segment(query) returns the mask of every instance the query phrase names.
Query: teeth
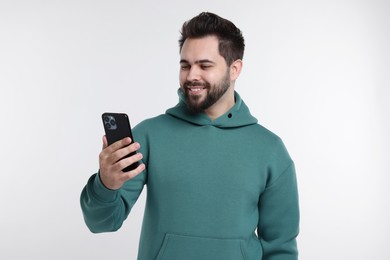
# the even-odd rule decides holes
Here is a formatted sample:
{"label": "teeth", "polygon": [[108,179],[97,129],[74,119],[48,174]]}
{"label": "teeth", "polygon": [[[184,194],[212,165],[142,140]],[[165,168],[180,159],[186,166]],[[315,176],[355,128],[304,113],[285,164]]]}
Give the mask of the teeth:
{"label": "teeth", "polygon": [[195,92],[197,92],[203,90],[203,88],[201,87],[190,87],[189,90]]}

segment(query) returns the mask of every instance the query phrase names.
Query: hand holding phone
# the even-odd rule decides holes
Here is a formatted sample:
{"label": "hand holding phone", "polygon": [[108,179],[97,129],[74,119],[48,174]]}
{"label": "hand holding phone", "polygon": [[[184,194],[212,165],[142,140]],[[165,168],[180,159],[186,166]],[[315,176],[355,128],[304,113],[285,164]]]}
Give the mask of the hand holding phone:
{"label": "hand holding phone", "polygon": [[103,149],[99,156],[100,172],[100,178],[105,186],[110,189],[118,189],[122,186],[124,182],[134,177],[143,171],[145,167],[144,165],[137,162],[142,158],[142,154],[136,152],[140,146],[137,142],[134,142],[128,117],[126,114],[118,113],[104,113],[102,116],[103,123],[106,135],[103,139]]}
{"label": "hand holding phone", "polygon": [[[131,138],[131,144],[135,143],[134,142],[133,137],[129,120],[127,115],[122,113],[103,113],[102,118],[107,139],[109,146],[116,142],[124,138],[129,137]],[[126,172],[133,170],[138,167],[139,163],[136,162],[122,170]],[[122,158],[126,158],[132,156],[136,154],[135,150],[134,152],[131,152]]]}

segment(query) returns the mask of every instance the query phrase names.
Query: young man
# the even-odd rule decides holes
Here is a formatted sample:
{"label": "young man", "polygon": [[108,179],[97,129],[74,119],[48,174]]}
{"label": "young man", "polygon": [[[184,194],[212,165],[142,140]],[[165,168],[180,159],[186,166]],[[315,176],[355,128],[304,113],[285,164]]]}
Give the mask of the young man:
{"label": "young man", "polygon": [[[211,13],[202,13],[183,24],[180,41],[180,76],[179,103],[164,114],[141,122],[133,131],[135,143],[129,146],[130,139],[124,139],[108,146],[105,136],[103,140],[103,149],[99,157],[100,171],[92,176],[81,194],[81,204],[85,221],[92,232],[114,231],[120,228],[146,183],[147,198],[138,255],[139,260],[239,260],[296,260],[297,254],[296,238],[298,234],[299,216],[297,187],[294,165],[281,140],[277,136],[258,124],[234,88],[234,84],[241,71],[244,48],[244,40],[240,30],[231,22]],[[120,170],[139,160],[143,161],[135,170],[125,173]],[[137,150],[137,155],[120,160],[124,155]]]}

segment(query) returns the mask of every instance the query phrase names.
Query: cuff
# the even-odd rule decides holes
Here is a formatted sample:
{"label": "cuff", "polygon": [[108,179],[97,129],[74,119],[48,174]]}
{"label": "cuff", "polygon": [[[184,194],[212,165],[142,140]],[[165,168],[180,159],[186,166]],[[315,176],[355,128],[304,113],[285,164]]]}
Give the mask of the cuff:
{"label": "cuff", "polygon": [[100,172],[98,172],[95,176],[93,183],[93,190],[95,194],[95,195],[100,201],[108,203],[116,200],[119,194],[119,190],[112,190],[106,187],[102,182],[100,178]]}

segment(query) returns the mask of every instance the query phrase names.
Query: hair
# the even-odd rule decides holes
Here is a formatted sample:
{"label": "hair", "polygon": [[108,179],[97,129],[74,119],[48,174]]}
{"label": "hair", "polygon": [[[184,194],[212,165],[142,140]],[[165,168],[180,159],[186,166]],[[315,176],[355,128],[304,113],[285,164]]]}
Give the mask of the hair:
{"label": "hair", "polygon": [[243,36],[241,30],[236,27],[232,22],[215,14],[207,12],[201,12],[199,15],[184,23],[181,30],[181,36],[179,40],[180,53],[186,39],[191,38],[202,38],[206,36],[216,36],[219,41],[219,53],[225,60],[229,67],[236,59],[243,59],[245,45]]}

